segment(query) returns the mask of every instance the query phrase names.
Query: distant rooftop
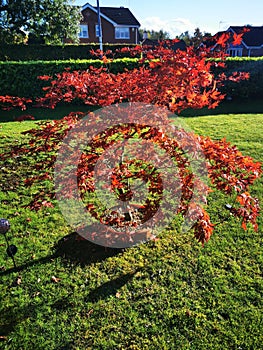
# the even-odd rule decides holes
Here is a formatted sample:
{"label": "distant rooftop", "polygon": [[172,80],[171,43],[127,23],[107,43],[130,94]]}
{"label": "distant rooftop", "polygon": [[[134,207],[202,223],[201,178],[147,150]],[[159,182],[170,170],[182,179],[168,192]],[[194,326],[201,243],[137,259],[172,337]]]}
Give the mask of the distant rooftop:
{"label": "distant rooftop", "polygon": [[[106,16],[109,19],[115,23],[119,25],[138,26],[140,26],[140,24],[129,9],[121,6],[122,7],[100,7],[100,11],[102,15]],[[93,6],[88,3],[86,3],[86,4],[82,6],[82,11],[88,8],[93,9],[96,13],[97,11],[97,7]]]}
{"label": "distant rooftop", "polygon": [[243,29],[246,28],[250,30],[248,31],[246,31],[243,36],[243,42],[248,46],[259,46],[263,45],[263,26],[230,26],[230,27],[234,32],[238,34],[245,30]]}
{"label": "distant rooftop", "polygon": [[122,7],[118,8],[114,7],[101,7],[100,9],[101,13],[102,13],[118,24],[123,25],[127,25],[127,24],[131,25],[140,26],[140,24],[128,8]]}

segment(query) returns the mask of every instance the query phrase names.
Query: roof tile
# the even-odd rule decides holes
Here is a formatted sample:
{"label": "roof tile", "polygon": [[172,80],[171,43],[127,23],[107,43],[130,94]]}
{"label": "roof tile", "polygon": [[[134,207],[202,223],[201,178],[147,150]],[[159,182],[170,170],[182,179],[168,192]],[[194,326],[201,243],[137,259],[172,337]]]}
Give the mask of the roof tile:
{"label": "roof tile", "polygon": [[119,25],[129,25],[140,26],[140,24],[128,8],[122,7],[119,8],[115,7],[100,7],[100,10],[102,14],[103,14]]}
{"label": "roof tile", "polygon": [[230,27],[235,33],[239,34],[240,33],[244,30],[244,27],[249,29],[249,31],[245,32],[243,36],[243,42],[248,46],[262,46],[263,44],[263,26],[232,26]]}

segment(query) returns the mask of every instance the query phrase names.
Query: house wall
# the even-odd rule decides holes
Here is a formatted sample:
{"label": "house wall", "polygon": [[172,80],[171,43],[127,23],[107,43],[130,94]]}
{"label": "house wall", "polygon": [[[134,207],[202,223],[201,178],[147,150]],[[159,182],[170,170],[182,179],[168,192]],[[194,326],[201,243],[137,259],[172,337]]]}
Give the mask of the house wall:
{"label": "house wall", "polygon": [[251,49],[250,56],[253,57],[258,57],[263,56],[263,48],[259,48],[261,49]]}
{"label": "house wall", "polygon": [[[115,39],[115,29],[113,25],[102,17],[101,16],[102,33],[102,37],[103,43],[136,43],[136,31],[137,33],[137,38],[139,37],[138,32],[138,28],[129,28],[130,30],[130,39]],[[86,10],[82,12],[83,18],[83,19],[80,24],[88,24],[89,38],[80,38],[80,43],[98,43],[100,38],[96,37],[95,25],[98,24],[98,19],[97,14],[93,11],[89,9],[86,9]]]}
{"label": "house wall", "polygon": [[[238,46],[231,47],[231,46],[227,49],[230,50],[234,50],[240,48],[242,48],[242,57],[258,57],[263,56],[263,48],[257,49],[248,49],[243,45],[239,46]],[[232,56],[236,56],[237,55],[230,52],[231,57]]]}
{"label": "house wall", "polygon": [[250,50],[245,47],[243,47],[242,56],[245,57],[258,57],[263,56],[263,48],[257,49],[250,49]]}
{"label": "house wall", "polygon": [[242,57],[247,57],[248,55],[248,50],[246,49],[247,48],[242,45]]}

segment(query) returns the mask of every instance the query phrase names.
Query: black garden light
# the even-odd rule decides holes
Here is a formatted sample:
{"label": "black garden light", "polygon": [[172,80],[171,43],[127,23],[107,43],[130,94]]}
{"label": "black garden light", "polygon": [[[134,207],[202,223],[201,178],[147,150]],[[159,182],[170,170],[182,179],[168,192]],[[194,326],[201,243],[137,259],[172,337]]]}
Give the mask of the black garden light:
{"label": "black garden light", "polygon": [[8,256],[12,258],[15,269],[16,267],[15,261],[14,259],[14,255],[15,255],[17,251],[17,247],[14,245],[12,244],[11,246],[9,243],[6,235],[10,228],[10,224],[8,220],[6,219],[0,219],[0,234],[3,234],[5,238],[7,244],[7,248],[6,253],[7,251]]}

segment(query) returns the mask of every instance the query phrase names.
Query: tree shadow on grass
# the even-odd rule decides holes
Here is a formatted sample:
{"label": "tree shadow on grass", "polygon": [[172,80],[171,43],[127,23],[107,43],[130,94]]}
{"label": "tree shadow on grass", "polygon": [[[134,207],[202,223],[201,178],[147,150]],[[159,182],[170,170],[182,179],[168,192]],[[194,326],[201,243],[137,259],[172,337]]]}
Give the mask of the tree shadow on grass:
{"label": "tree shadow on grass", "polygon": [[85,301],[88,302],[96,302],[99,300],[108,298],[110,296],[116,296],[118,290],[126,284],[127,284],[129,280],[131,280],[134,276],[139,270],[139,269],[136,270],[130,273],[128,273],[110,281],[105,283],[98,287],[92,290],[88,295]]}
{"label": "tree shadow on grass", "polygon": [[[31,302],[24,306],[16,305],[8,306],[1,311],[0,332],[1,340],[4,342],[9,341],[8,336],[16,329],[17,325],[28,319],[33,321],[38,318],[39,310],[42,310],[43,306],[43,300],[39,300],[38,302],[31,303]],[[89,292],[88,296],[84,298],[85,303],[90,302],[95,303],[101,299],[105,299],[111,296],[116,296],[118,291],[119,290],[134,277],[138,270],[135,271],[130,273],[124,274],[110,281],[105,283]],[[67,311],[67,309],[74,309],[75,305],[74,300],[70,294],[61,298],[57,300],[52,300],[49,305],[55,314],[59,313],[63,313]],[[70,343],[57,348],[60,349],[72,349],[71,345]]]}
{"label": "tree shadow on grass", "polygon": [[[55,253],[40,259],[27,262],[25,264],[1,272],[0,276],[11,274],[13,272],[17,272],[42,264],[50,263],[55,259],[61,257],[66,262],[70,261],[77,264],[87,265],[96,262],[103,261],[109,257],[114,256],[124,251],[121,249],[105,248],[84,240],[79,240],[77,233],[72,233],[58,241],[54,247]],[[2,318],[0,324],[0,336],[2,336],[2,340],[8,341],[9,334],[13,332],[18,324],[29,318],[33,319],[37,316],[38,310],[43,306],[43,301],[39,301],[38,303],[32,304],[30,303],[25,306],[16,305],[8,306],[2,311]],[[92,290],[85,298],[87,302],[96,302],[101,299],[104,299],[112,295],[116,295],[117,291],[129,281],[134,276],[137,271],[122,275]],[[67,309],[74,308],[74,303],[69,293],[68,295],[60,299],[52,301],[50,307],[55,312],[63,312]],[[59,347],[62,349],[71,349],[70,343],[65,346]],[[12,284],[9,288],[15,288],[17,285]]]}
{"label": "tree shadow on grass", "polygon": [[69,261],[75,264],[79,264],[83,266],[102,261],[110,257],[115,256],[122,253],[125,249],[113,248],[107,248],[93,243],[87,240],[80,239],[77,233],[73,232],[59,240],[54,246],[54,253],[42,258],[28,261],[21,265],[0,272],[0,276],[8,275],[14,272],[19,272],[33,266],[33,267],[38,265],[43,264],[51,263],[54,259],[61,258],[67,263]]}
{"label": "tree shadow on grass", "polygon": [[110,257],[118,255],[125,251],[124,249],[118,248],[111,248],[98,245],[82,238],[75,232],[63,238],[59,241],[55,247],[57,255],[62,257],[66,260],[79,264],[83,265],[83,266],[102,261]]}

